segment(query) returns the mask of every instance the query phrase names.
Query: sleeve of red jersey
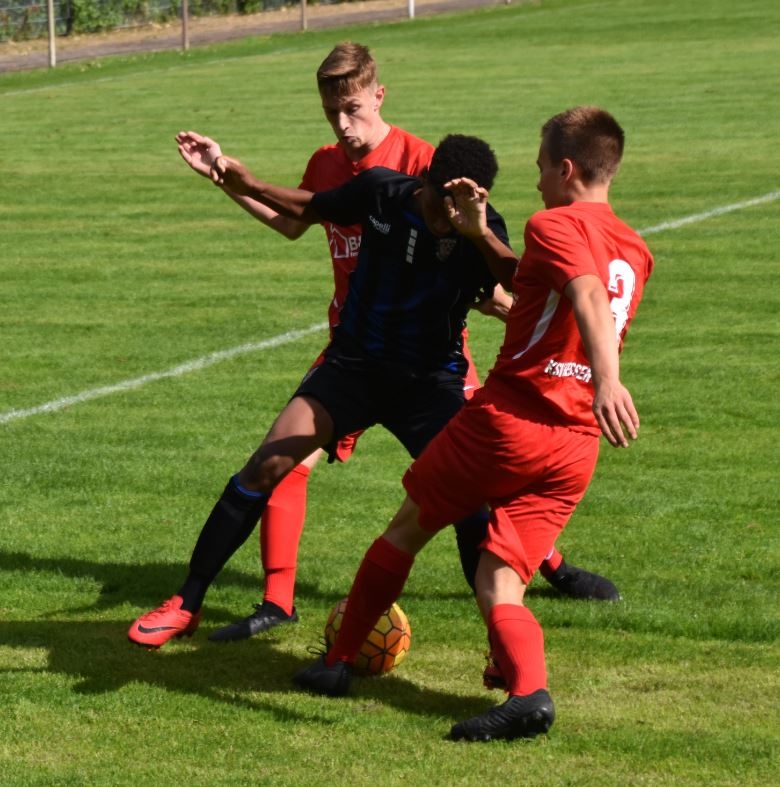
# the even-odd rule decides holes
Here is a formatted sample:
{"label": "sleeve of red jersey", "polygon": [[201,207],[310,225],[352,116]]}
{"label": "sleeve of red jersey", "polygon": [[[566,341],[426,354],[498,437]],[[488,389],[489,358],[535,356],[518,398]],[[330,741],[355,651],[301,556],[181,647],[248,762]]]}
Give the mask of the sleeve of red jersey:
{"label": "sleeve of red jersey", "polygon": [[319,150],[317,150],[310,158],[298,188],[313,192],[317,190],[315,186],[316,182],[314,174],[316,169]]}
{"label": "sleeve of red jersey", "polygon": [[585,238],[577,223],[564,213],[553,209],[538,212],[531,217],[526,224],[524,236],[526,262],[530,262],[536,276],[558,292],[563,292],[568,282],[579,276],[590,274],[599,275],[596,264]]}

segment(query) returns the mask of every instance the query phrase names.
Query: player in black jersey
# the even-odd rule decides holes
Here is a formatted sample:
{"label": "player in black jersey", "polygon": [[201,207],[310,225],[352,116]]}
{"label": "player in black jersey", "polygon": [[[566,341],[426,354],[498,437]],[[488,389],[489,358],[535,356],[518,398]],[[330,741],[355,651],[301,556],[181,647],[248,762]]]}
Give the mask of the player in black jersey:
{"label": "player in black jersey", "polygon": [[457,232],[461,211],[446,190],[447,182],[465,176],[489,190],[499,169],[492,149],[481,139],[451,134],[438,145],[427,173],[421,180],[382,168],[365,171],[338,189],[317,193],[280,187],[257,180],[239,161],[221,156],[211,170],[214,181],[269,206],[281,214],[313,223],[332,221],[341,225],[362,224],[362,237],[358,263],[351,276],[348,296],[322,363],[309,372],[260,445],[240,472],[231,478],[202,529],[191,558],[188,576],[177,594],[133,623],[127,635],[134,643],[157,648],[171,638],[194,633],[200,621],[200,609],[208,587],[231,556],[250,536],[276,484],[303,459],[321,446],[330,452],[339,437],[379,424],[388,428],[415,458],[464,403],[463,380],[467,365],[462,352],[462,335],[468,310],[476,301],[492,293],[497,281],[510,278],[517,258],[506,253],[507,229],[501,216],[491,209],[488,221],[497,241],[479,248]]}

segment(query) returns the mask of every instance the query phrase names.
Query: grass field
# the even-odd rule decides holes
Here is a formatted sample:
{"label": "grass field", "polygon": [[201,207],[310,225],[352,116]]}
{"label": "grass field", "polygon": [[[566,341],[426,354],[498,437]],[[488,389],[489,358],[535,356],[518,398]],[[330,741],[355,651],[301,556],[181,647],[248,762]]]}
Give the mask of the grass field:
{"label": "grass field", "polygon": [[[778,608],[778,378],[780,203],[780,10],[773,0],[678,2],[674,0],[545,0],[411,22],[250,40],[190,51],[105,60],[44,71],[0,75],[0,347],[0,782],[4,785],[369,785],[771,785],[780,771]],[[570,602],[535,581],[527,601],[544,626],[557,722],[547,737],[515,744],[459,745],[443,740],[452,723],[501,700],[480,687],[485,635],[457,566],[452,534],[444,533],[419,559],[401,602],[414,628],[412,651],[395,674],[359,681],[347,700],[318,699],[295,691],[289,677],[310,659],[330,608],[347,591],[359,558],[401,500],[402,449],[380,428],[366,435],[349,464],[315,469],[300,561],[297,627],[224,648],[207,642],[208,631],[250,611],[260,583],[255,537],[240,550],[209,594],[197,636],[150,654],[127,644],[128,623],[177,589],[199,527],[228,476],[244,461],[324,343],[330,272],[322,235],[316,228],[293,245],[260,227],[187,168],[177,156],[172,135],[187,127],[208,134],[270,181],[296,184],[310,151],[330,138],[315,91],[314,70],[335,42],[347,38],[371,45],[388,88],[384,117],[434,141],[451,131],[481,135],[493,144],[503,168],[492,196],[518,246],[525,218],[540,206],[534,170],[539,125],[572,104],[597,103],[613,111],[628,133],[625,163],[612,192],[616,211],[648,237],[657,267],[627,342],[622,372],[642,415],[641,439],[626,452],[604,448],[595,481],[559,544],[572,560],[610,575],[624,595],[617,605]],[[477,315],[470,325],[475,356],[486,373],[500,342],[501,326]]]}

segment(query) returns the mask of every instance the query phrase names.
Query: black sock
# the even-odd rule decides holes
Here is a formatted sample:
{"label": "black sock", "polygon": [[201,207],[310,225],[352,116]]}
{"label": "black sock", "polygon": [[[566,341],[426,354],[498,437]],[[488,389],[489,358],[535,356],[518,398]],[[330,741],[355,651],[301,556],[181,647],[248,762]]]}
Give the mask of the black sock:
{"label": "black sock", "polygon": [[199,610],[209,586],[230,558],[248,538],[254,529],[269,498],[269,494],[252,492],[240,486],[236,476],[232,476],[203,527],[191,557],[188,577],[179,592],[183,599],[182,609],[193,612]]}
{"label": "black sock", "polygon": [[456,537],[463,574],[473,592],[476,592],[475,583],[476,572],[480,556],[479,546],[487,534],[488,510],[484,509],[455,524]]}

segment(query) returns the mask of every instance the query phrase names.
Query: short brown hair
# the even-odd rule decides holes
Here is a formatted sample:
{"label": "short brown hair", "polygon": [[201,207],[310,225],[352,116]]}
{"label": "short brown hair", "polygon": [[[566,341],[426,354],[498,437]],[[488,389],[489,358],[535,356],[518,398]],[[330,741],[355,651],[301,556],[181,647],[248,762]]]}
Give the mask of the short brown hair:
{"label": "short brown hair", "polygon": [[614,177],[618,170],[622,158],[624,143],[624,131],[611,114],[597,107],[582,106],[569,109],[553,117],[543,125],[541,133],[543,146],[552,163],[556,164],[566,159],[572,160],[580,169],[583,179],[588,183],[607,183]]}
{"label": "short brown hair", "polygon": [[342,42],[333,49],[321,64],[316,75],[318,87],[321,95],[338,98],[356,93],[375,84],[378,80],[378,75],[376,62],[367,47],[353,42]]}

